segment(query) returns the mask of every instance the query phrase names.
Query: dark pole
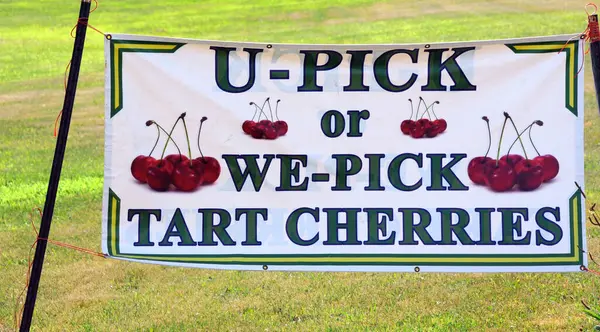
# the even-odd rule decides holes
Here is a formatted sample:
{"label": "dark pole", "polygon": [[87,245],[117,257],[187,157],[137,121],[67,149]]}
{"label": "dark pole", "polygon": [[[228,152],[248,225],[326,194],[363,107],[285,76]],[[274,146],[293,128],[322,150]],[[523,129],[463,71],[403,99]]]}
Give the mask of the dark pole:
{"label": "dark pole", "polygon": [[36,249],[31,272],[27,294],[20,327],[20,331],[29,331],[31,326],[32,318],[47,245],[47,241],[42,239],[48,239],[60,177],[67,142],[68,134],[75,97],[86,33],[91,4],[91,0],[81,0],[81,3],[68,80],[62,111],[62,115],[55,150],[44,208],[39,231],[39,236],[42,240],[37,241]]}
{"label": "dark pole", "polygon": [[597,100],[599,109],[600,111],[600,37],[600,32],[598,28],[598,14],[593,14],[588,16],[588,25],[590,29],[589,33],[591,38],[590,43],[590,52],[592,68]]}

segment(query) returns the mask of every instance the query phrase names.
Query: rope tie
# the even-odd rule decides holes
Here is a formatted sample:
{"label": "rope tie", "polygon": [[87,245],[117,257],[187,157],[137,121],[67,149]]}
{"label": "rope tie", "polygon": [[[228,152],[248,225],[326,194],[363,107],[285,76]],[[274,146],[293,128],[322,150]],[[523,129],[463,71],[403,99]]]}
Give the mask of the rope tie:
{"label": "rope tie", "polygon": [[[588,17],[588,24],[585,30],[580,34],[571,38],[566,42],[558,53],[560,54],[567,46],[572,40],[578,37],[586,42],[588,42],[588,46],[584,53],[585,56],[590,52],[589,43],[600,41],[600,29],[598,21],[596,16],[598,7],[593,3],[588,3],[584,8],[586,13]],[[584,62],[582,61],[581,65],[575,76],[578,76],[581,71],[583,67]],[[594,10],[591,14],[588,10],[588,7],[593,7]]]}

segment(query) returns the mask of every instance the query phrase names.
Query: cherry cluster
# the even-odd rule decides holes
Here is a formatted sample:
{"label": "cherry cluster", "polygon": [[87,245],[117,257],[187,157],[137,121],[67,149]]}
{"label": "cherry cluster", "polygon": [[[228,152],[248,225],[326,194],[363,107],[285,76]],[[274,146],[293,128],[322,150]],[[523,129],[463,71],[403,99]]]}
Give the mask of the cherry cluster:
{"label": "cherry cluster", "polygon": [[[278,114],[278,107],[280,100],[276,102],[275,118],[273,118],[273,114],[270,102],[270,97],[268,97],[260,108],[255,102],[250,102],[251,107],[253,104],[256,108],[255,112],[251,120],[247,120],[243,122],[242,127],[244,133],[256,139],[265,139],[272,140],[285,135],[288,131],[288,126],[287,122],[279,119]],[[270,121],[263,110],[266,103],[269,107],[271,117]],[[264,115],[265,119],[261,120],[261,115]],[[258,113],[258,117],[255,122],[254,120]]]}
{"label": "cherry cluster", "polygon": [[[439,101],[434,101],[431,105],[427,106],[427,105],[421,96],[419,102],[416,112],[414,111],[412,99],[408,99],[411,106],[411,114],[410,118],[401,122],[400,128],[403,134],[408,135],[414,138],[421,138],[425,137],[432,138],[446,131],[447,127],[447,122],[442,118],[438,118],[433,109],[433,105],[439,104]],[[419,109],[422,103],[426,106],[425,110],[419,118]],[[432,112],[436,119],[432,121],[431,117]],[[427,112],[428,118],[423,118]],[[415,113],[415,120],[412,119],[414,113]],[[431,113],[429,111],[431,108]]]}
{"label": "cherry cluster", "polygon": [[[504,112],[505,119],[501,132],[496,161],[488,156],[491,145],[491,132],[488,118],[484,116],[482,119],[486,122],[488,131],[489,140],[488,149],[485,155],[473,158],[468,165],[468,175],[472,182],[476,184],[488,186],[491,190],[498,192],[504,192],[512,190],[515,186],[522,191],[532,191],[538,188],[544,183],[549,182],[557,176],[559,171],[559,162],[552,154],[541,155],[535,146],[531,137],[531,130],[535,125],[539,126],[543,126],[543,122],[539,120],[533,122],[523,130],[519,132],[513,120],[509,114]],[[500,154],[502,139],[507,121],[511,122],[518,136],[509,148],[507,154],[501,157]],[[528,157],[521,137],[527,130],[529,133],[529,139],[538,156],[532,159]],[[517,141],[519,141],[523,150],[524,156],[509,153]]]}
{"label": "cherry cluster", "polygon": [[[192,158],[189,138],[185,119],[186,113],[181,113],[168,134],[159,124],[152,120],[146,121],[146,126],[156,125],[158,134],[156,142],[149,155],[140,155],[135,158],[131,165],[131,172],[134,178],[141,183],[147,183],[150,188],[156,191],[168,191],[172,185],[177,190],[187,192],[195,191],[199,186],[213,184],[220,177],[221,167],[217,159],[202,154],[199,141],[202,125],[208,118],[204,117],[201,119],[198,134],[198,149],[200,153],[200,157]],[[180,148],[173,139],[172,134],[175,127],[181,119],[184,126],[188,147],[188,157],[182,154]],[[151,156],[159,142],[161,130],[168,136],[160,158],[158,160]],[[173,142],[179,153],[164,156],[169,141]]]}

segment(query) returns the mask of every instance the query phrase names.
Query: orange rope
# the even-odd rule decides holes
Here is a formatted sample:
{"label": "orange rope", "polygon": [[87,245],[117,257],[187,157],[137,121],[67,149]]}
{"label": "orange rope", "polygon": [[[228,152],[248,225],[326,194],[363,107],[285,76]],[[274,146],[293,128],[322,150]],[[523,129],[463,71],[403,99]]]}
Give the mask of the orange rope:
{"label": "orange rope", "polygon": [[101,31],[94,27],[88,23],[88,19],[83,18],[79,18],[77,23],[72,29],[70,34],[72,38],[76,38],[75,37],[73,34],[73,33],[79,24],[86,25],[93,30],[105,36],[105,34]]}
{"label": "orange rope", "polygon": [[581,269],[586,272],[589,272],[594,274],[600,276],[600,272],[595,270],[589,269],[588,268],[583,266]]}

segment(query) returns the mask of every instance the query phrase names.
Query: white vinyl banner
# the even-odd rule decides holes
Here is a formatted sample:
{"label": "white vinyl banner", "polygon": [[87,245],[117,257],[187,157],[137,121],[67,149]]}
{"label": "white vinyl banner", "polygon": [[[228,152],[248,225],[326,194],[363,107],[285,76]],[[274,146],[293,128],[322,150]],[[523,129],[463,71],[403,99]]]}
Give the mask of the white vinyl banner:
{"label": "white vinyl banner", "polygon": [[157,264],[220,269],[330,271],[504,272],[577,272],[587,267],[585,235],[583,129],[583,41],[570,35],[504,40],[435,44],[335,45],[269,44],[181,39],[112,34],[105,41],[106,71],[105,170],[102,251],[113,258]]}

